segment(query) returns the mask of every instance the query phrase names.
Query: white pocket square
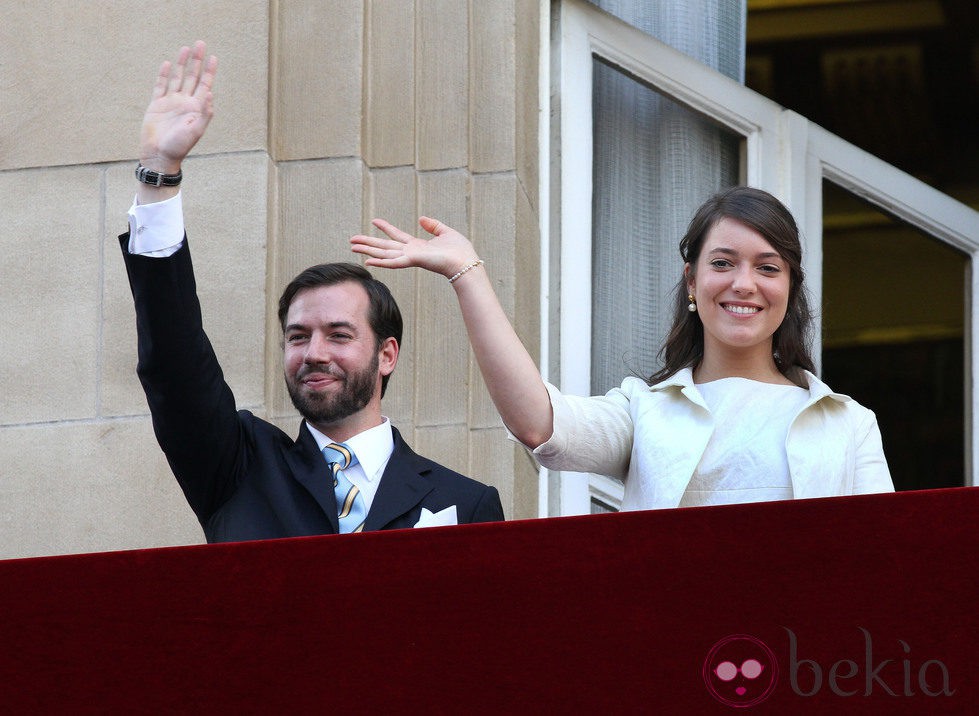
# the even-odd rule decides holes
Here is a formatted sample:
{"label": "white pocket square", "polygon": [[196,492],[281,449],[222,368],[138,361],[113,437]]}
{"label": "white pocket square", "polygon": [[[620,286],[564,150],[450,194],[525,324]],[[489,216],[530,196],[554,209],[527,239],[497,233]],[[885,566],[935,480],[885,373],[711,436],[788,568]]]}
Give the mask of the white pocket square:
{"label": "white pocket square", "polygon": [[419,521],[413,526],[417,528],[456,525],[458,524],[457,511],[456,506],[453,505],[435,513],[433,513],[426,508],[422,508]]}

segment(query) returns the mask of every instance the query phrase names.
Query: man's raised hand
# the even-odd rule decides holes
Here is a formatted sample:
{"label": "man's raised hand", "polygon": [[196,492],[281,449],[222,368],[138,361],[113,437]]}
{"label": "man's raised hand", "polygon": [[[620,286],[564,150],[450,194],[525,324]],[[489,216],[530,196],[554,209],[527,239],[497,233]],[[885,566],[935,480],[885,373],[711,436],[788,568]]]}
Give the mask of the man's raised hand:
{"label": "man's raised hand", "polygon": [[175,174],[179,169],[183,160],[203,135],[213,114],[213,100],[212,89],[217,67],[217,58],[213,55],[206,57],[206,44],[197,40],[194,47],[181,47],[176,63],[166,61],[161,65],[144,118],[140,135],[139,154],[140,163],[151,170],[167,174]]}

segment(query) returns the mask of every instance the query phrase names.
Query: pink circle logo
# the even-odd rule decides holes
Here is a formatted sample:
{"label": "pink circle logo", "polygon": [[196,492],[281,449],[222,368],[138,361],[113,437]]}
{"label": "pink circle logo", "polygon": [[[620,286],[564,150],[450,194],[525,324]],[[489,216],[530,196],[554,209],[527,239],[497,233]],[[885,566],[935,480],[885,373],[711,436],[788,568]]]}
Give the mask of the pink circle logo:
{"label": "pink circle logo", "polygon": [[720,640],[712,647],[703,665],[703,677],[708,690],[717,700],[729,706],[741,708],[755,706],[769,697],[776,686],[778,674],[777,662],[773,651],[763,642],[749,635],[731,635]]}

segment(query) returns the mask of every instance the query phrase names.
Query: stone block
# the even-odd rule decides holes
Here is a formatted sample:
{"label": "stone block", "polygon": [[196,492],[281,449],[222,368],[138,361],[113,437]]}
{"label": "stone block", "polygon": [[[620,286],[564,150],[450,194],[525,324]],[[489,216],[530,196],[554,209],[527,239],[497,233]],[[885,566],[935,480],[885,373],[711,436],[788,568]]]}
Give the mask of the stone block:
{"label": "stone block", "polygon": [[0,172],[0,191],[4,204],[4,219],[0,233],[0,302],[0,353],[0,395],[0,425],[95,417],[96,412],[100,286],[100,170],[91,166]]}
{"label": "stone block", "polygon": [[414,59],[415,51],[414,0],[387,0],[367,3],[367,48],[365,60],[365,91],[363,119],[364,159],[371,167],[385,167],[413,165],[415,156],[415,114]]}
{"label": "stone block", "polygon": [[464,475],[468,475],[469,461],[468,430],[464,424],[424,427],[416,427],[413,448],[418,453]]}
{"label": "stone block", "polygon": [[474,172],[495,172],[513,170],[515,161],[515,109],[517,93],[537,90],[515,85],[514,0],[497,0],[493,2],[471,3],[470,126],[470,169]]}
{"label": "stone block", "polygon": [[[415,317],[416,348],[415,353],[416,392],[415,413],[417,426],[434,426],[446,424],[461,424],[467,421],[469,396],[468,339],[454,291],[443,276],[427,272],[418,272],[418,295]],[[436,218],[464,234],[468,234],[467,206],[468,174],[463,171],[420,173],[418,181],[418,214]]]}
{"label": "stone block", "polygon": [[536,363],[540,366],[541,322],[541,266],[540,243],[540,219],[522,183],[518,182],[515,193],[514,219],[516,226],[514,246],[514,262],[513,305],[514,326],[521,340]]}
{"label": "stone block", "polygon": [[219,71],[215,87],[216,115],[195,153],[202,154],[265,148],[267,132],[268,0],[210,0],[204,3],[187,0],[173,0],[163,5],[145,0],[94,5],[66,0],[39,0],[29,3],[5,3],[0,34],[0,67],[19,69],[2,73],[0,88],[0,169],[116,161],[134,157],[140,124],[161,62],[175,57],[180,46],[200,38],[208,42],[208,50],[219,57]]}
{"label": "stone block", "polygon": [[277,161],[329,157],[348,157],[360,154],[364,17],[363,3],[355,0],[298,0],[274,3],[275,18],[273,26],[270,109],[272,157]]}
{"label": "stone block", "polygon": [[540,153],[540,114],[541,110],[539,57],[540,51],[540,3],[536,0],[515,0],[515,22],[513,30],[515,38],[515,110],[515,164],[518,178],[528,196],[535,211],[539,211]]}
{"label": "stone block", "polygon": [[511,519],[531,519],[539,517],[540,489],[540,482],[541,478],[540,469],[529,450],[520,444],[513,442],[514,467],[513,474],[513,507]]}
{"label": "stone block", "polygon": [[430,170],[465,167],[468,163],[469,89],[469,24],[468,3],[457,0],[416,0],[415,87],[416,147],[416,166],[422,170]]}
{"label": "stone block", "polygon": [[149,418],[6,428],[0,432],[0,464],[4,464],[4,479],[0,485],[0,502],[6,506],[0,517],[0,559],[203,543],[203,531],[177,484],[154,437]]}
{"label": "stone block", "polygon": [[[484,266],[500,301],[511,322],[515,320],[513,311],[515,266],[514,262],[516,237],[514,220],[517,185],[515,175],[511,172],[501,174],[477,175],[472,178],[471,221],[471,239],[478,255],[486,262]],[[475,428],[500,427],[501,420],[480,376],[478,365],[473,355],[470,360],[470,369],[472,388],[471,395],[470,426]]]}
{"label": "stone block", "polygon": [[507,438],[505,429],[500,428],[469,430],[470,450],[470,462],[467,474],[473,478],[498,488],[505,515],[509,517],[514,514],[514,443]]}

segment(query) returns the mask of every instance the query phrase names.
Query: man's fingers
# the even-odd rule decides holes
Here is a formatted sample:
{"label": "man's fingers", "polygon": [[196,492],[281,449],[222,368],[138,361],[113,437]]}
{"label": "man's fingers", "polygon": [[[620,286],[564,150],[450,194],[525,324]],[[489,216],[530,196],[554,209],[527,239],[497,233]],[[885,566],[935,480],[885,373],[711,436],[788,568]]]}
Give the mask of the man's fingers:
{"label": "man's fingers", "polygon": [[205,96],[212,88],[217,66],[217,59],[215,55],[206,56],[206,43],[198,39],[193,48],[186,46],[181,47],[175,62],[165,61],[161,64],[156,83],[153,90],[154,100],[169,93],[183,93],[188,95]]}
{"label": "man's fingers", "polygon": [[190,55],[190,48],[184,45],[179,52],[176,65],[171,68],[169,86],[169,92],[177,92],[181,91],[187,62]]}
{"label": "man's fingers", "polygon": [[166,93],[169,82],[171,69],[171,64],[168,59],[161,64],[156,81],[153,88],[152,95],[152,99],[156,99],[163,96]]}
{"label": "man's fingers", "polygon": [[204,94],[211,91],[216,73],[217,67],[217,57],[214,55],[210,55],[207,60],[197,88],[197,95]]}
{"label": "man's fingers", "polygon": [[182,91],[188,94],[194,94],[198,88],[202,72],[203,62],[203,43],[199,41],[195,45],[191,56],[189,65],[185,74]]}

